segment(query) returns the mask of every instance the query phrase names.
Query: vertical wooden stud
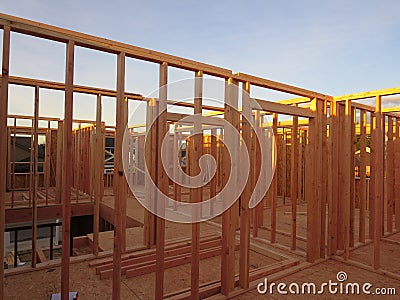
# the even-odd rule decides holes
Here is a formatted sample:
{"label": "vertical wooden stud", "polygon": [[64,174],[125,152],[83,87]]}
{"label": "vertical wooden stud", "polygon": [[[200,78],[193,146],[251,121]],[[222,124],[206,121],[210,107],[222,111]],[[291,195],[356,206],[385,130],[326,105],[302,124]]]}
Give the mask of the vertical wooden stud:
{"label": "vertical wooden stud", "polygon": [[121,272],[121,255],[123,251],[123,242],[124,236],[122,218],[125,218],[123,207],[123,202],[126,201],[126,181],[124,175],[122,152],[123,137],[126,125],[124,116],[125,106],[124,100],[125,98],[125,53],[122,52],[118,54],[117,61],[117,86],[116,109],[116,133],[115,140],[114,163],[114,185],[115,189],[114,212],[114,240],[113,263],[113,300],[117,300],[120,299]]}
{"label": "vertical wooden stud", "polygon": [[311,109],[317,112],[317,116],[309,119],[308,142],[307,149],[308,147],[306,166],[306,194],[305,194],[308,205],[307,206],[307,259],[309,262],[313,262],[320,257],[320,247],[321,239],[320,241],[321,215],[321,206],[319,189],[321,188],[320,183],[322,156],[322,139],[320,127],[321,114],[323,113],[323,102],[315,98],[311,103]]}
{"label": "vertical wooden stud", "polygon": [[[196,221],[197,222],[192,223],[192,241],[191,274],[191,299],[199,299],[199,281],[200,259],[200,223]],[[192,136],[192,141],[190,149],[192,155],[190,161],[189,160],[191,176],[195,176],[199,174],[200,170],[199,164],[198,162],[203,153],[203,133]],[[194,114],[201,116],[202,112],[203,74],[202,70],[195,73],[194,109]],[[190,188],[190,198],[191,202],[202,202],[202,188]],[[202,124],[197,117],[194,123],[194,129],[195,133],[202,132]],[[196,214],[198,210],[191,212]],[[200,216],[197,215],[193,218],[197,218]]]}
{"label": "vertical wooden stud", "polygon": [[345,253],[345,259],[349,259],[350,239],[350,222],[351,200],[351,171],[351,144],[352,140],[351,131],[351,124],[352,120],[351,115],[351,104],[350,100],[346,100],[345,108],[344,123],[343,121],[344,128],[343,137],[341,137],[343,144],[342,152],[343,154],[341,162],[343,166],[343,175],[340,179],[340,184],[343,189],[343,220],[344,237],[343,241]]}
{"label": "vertical wooden stud", "polygon": [[386,171],[387,205],[387,231],[392,233],[393,229],[393,225],[394,203],[394,163],[395,159],[394,154],[394,148],[393,125],[393,118],[388,116],[388,123],[387,130],[388,128],[387,136],[388,140],[387,142],[386,167]]}
{"label": "vertical wooden stud", "polygon": [[38,128],[39,106],[39,88],[37,85],[35,88],[34,104],[33,137],[33,185],[32,220],[32,267],[35,268],[37,263],[37,254],[36,256],[37,248],[37,211],[38,183],[39,179],[38,168]]}
{"label": "vertical wooden stud", "polygon": [[296,249],[297,222],[296,223],[297,215],[297,192],[298,188],[297,184],[298,182],[298,143],[298,117],[293,115],[293,125],[291,135],[291,147],[292,145],[291,154],[291,185],[290,183],[291,191],[291,210],[292,214],[291,227],[291,233],[292,237],[291,242],[291,249],[294,250]]}
{"label": "vertical wooden stud", "polygon": [[355,149],[356,137],[355,133],[356,111],[354,107],[352,107],[350,117],[351,115],[350,132],[350,174],[350,224],[349,231],[350,229],[349,240],[349,247],[354,247],[355,225],[355,177],[354,173],[355,167],[354,169],[355,161]]}
{"label": "vertical wooden stud", "polygon": [[360,116],[360,143],[359,141],[360,147],[360,167],[359,171],[360,175],[360,205],[359,228],[359,240],[361,243],[365,243],[365,234],[366,200],[366,195],[367,197],[366,190],[367,192],[366,185],[366,148],[367,144],[366,137],[366,125],[367,121],[366,116],[366,111],[361,109]]}
{"label": "vertical wooden stud", "polygon": [[101,187],[103,184],[104,160],[103,158],[104,154],[102,129],[102,99],[101,94],[97,95],[96,112],[96,121],[95,142],[94,144],[96,153],[95,158],[96,163],[94,169],[94,198],[93,231],[93,254],[98,257],[99,249],[99,233],[100,211],[100,204],[102,197],[101,191]]}
{"label": "vertical wooden stud", "polygon": [[[221,293],[224,295],[228,295],[233,291],[235,280],[235,243],[236,225],[238,214],[238,206],[236,202],[222,214],[222,243],[221,266]],[[229,122],[238,130],[238,105],[237,82],[231,78],[226,80],[225,89],[225,111],[224,116],[226,121]],[[231,167],[233,169],[237,168],[237,153],[239,145],[239,141],[237,141],[235,150],[231,148],[232,158],[224,147],[223,154],[223,167],[222,171],[223,175],[223,186],[228,182],[230,176],[234,176],[235,172],[234,170],[232,175],[229,171]],[[235,139],[233,133],[228,130],[224,130],[224,138],[232,140]]]}
{"label": "vertical wooden stud", "polygon": [[381,108],[381,96],[376,96],[376,107],[373,128],[376,132],[374,142],[374,146],[373,150],[375,153],[374,161],[370,162],[374,167],[373,171],[375,172],[374,189],[374,218],[375,222],[374,227],[374,242],[373,265],[374,269],[378,269],[380,266],[380,242],[382,235],[382,225],[383,201],[384,191],[383,186],[384,174],[383,165],[384,161],[384,156],[383,149],[384,151],[383,138],[384,126]]}
{"label": "vertical wooden stud", "polygon": [[[164,260],[165,254],[164,250],[165,246],[165,220],[163,217],[165,213],[165,205],[164,201],[157,201],[156,206],[157,211],[156,222],[156,273],[155,296],[156,299],[162,299],[164,295]],[[160,66],[159,95],[159,110],[158,123],[157,146],[157,150],[158,158],[161,158],[161,146],[165,135],[168,134],[167,125],[167,95],[168,73],[168,64],[163,62]],[[161,159],[158,159],[157,163],[157,186],[160,192],[168,196],[169,185],[168,178],[163,166]]]}
{"label": "vertical wooden stud", "polygon": [[[395,172],[394,187],[395,191],[400,191],[400,118],[396,118],[395,121],[395,128],[394,145],[395,151],[394,158],[395,156],[394,165],[394,174]],[[395,229],[400,232],[400,193],[396,192],[395,194],[394,192],[395,212]]]}
{"label": "vertical wooden stud", "polygon": [[72,156],[72,128],[73,106],[73,92],[74,70],[74,42],[70,40],[67,44],[66,63],[65,98],[64,120],[63,137],[63,148],[62,181],[62,249],[61,272],[61,296],[62,300],[68,300],[69,298],[70,249],[71,244],[70,240],[71,214],[71,205],[72,167],[67,158]]}
{"label": "vertical wooden stud", "polygon": [[[249,176],[241,197],[240,210],[240,247],[239,270],[239,281],[240,287],[245,289],[249,287],[249,278],[250,256],[250,218],[249,203],[253,190],[253,180],[254,164],[250,163]],[[247,146],[249,151],[251,151],[251,145],[252,141],[251,136],[251,126],[249,122],[252,118],[250,102],[250,82],[244,82],[242,90],[242,108],[243,106],[242,115],[242,130],[243,140]],[[251,153],[249,153],[249,157],[251,157]]]}
{"label": "vertical wooden stud", "polygon": [[[10,26],[3,26],[3,40],[2,63],[1,95],[0,108],[0,141],[6,141],[7,135],[7,124],[8,102],[8,87],[10,52]],[[0,199],[0,257],[4,258],[4,242],[5,220],[5,208],[6,186],[7,158],[6,143],[0,143],[1,150],[0,151]],[[4,299],[4,271],[3,267],[0,267],[0,298]]]}
{"label": "vertical wooden stud", "polygon": [[[271,206],[271,229],[270,242],[275,244],[276,240],[276,218],[277,202],[278,178],[276,170],[277,172],[277,167],[276,167],[272,182],[272,196],[271,201],[272,199]],[[277,146],[278,138],[278,114],[274,113],[273,116],[273,128],[276,144]]]}

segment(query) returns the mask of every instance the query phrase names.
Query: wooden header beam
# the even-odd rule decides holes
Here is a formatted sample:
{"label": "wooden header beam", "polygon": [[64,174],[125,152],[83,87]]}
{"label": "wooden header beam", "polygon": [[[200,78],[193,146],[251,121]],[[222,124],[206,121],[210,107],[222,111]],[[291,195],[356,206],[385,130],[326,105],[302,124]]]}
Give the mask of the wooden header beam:
{"label": "wooden header beam", "polygon": [[5,14],[0,13],[0,28],[4,28],[4,26],[10,26],[11,31],[65,43],[72,40],[78,46],[116,54],[123,52],[128,57],[135,58],[157,63],[166,63],[170,66],[192,71],[202,70],[204,73],[218,77],[227,78],[231,76],[230,70],[191,60],[131,45],[74,31],[57,27],[21,18]]}
{"label": "wooden header beam", "polygon": [[382,112],[384,113],[389,112],[400,112],[400,107],[398,106],[396,107],[386,108],[382,108]]}
{"label": "wooden header beam", "polygon": [[[37,87],[43,88],[64,91],[65,89],[65,84],[61,82],[48,81],[29,78],[24,77],[10,76],[9,79],[9,83],[12,84],[26,86],[34,87],[39,86]],[[75,85],[73,87],[73,91],[78,93],[98,95],[113,97],[116,97],[117,93],[115,90],[91,87],[87,86]],[[124,97],[134,100],[146,100],[142,95],[133,93],[126,92]]]}
{"label": "wooden header beam", "polygon": [[316,115],[316,113],[307,108],[303,108],[284,104],[257,99],[252,99],[256,101],[260,107],[258,107],[255,105],[251,108],[254,109],[258,109],[261,107],[262,110],[275,113],[301,117],[310,118],[314,118]]}
{"label": "wooden header beam", "polygon": [[[9,79],[9,83],[12,84],[24,86],[35,87],[37,86],[41,88],[65,91],[65,84],[61,82],[48,81],[29,78],[24,77],[10,76]],[[77,93],[106,96],[109,97],[116,97],[117,93],[115,90],[106,89],[79,85],[73,85],[73,91]],[[125,92],[125,97],[130,100],[145,101],[149,101],[152,99],[135,93]],[[169,100],[167,102],[168,105],[184,107],[193,108],[195,104],[188,102],[179,102],[175,100]],[[212,106],[208,105],[203,105],[203,109],[206,110],[222,112],[225,111],[223,107]],[[1,81],[1,74],[0,79]]]}
{"label": "wooden header beam", "polygon": [[[9,208],[5,210],[5,224],[23,223],[32,222],[32,209],[28,207],[24,207],[22,208]],[[62,204],[55,204],[57,205],[43,206],[37,206],[37,215],[38,221],[44,221],[54,219],[62,219]],[[92,215],[94,204],[89,202],[87,203],[78,203],[71,204],[71,217]]]}
{"label": "wooden header beam", "polygon": [[294,98],[282,100],[278,100],[277,102],[279,103],[286,104],[296,104],[309,103],[314,99],[312,98],[304,97],[300,97],[298,98]]}
{"label": "wooden header beam", "polygon": [[388,96],[393,95],[400,94],[400,87],[394,87],[396,88],[392,88],[377,90],[372,91],[349,94],[338,96],[333,97],[334,100],[337,101],[354,100],[360,99],[373,98],[379,96]]}
{"label": "wooden header beam", "polygon": [[[387,116],[396,118],[400,116],[400,114],[399,114],[395,112],[400,112],[400,107],[394,107],[392,108],[382,108],[381,110],[383,114],[384,112]],[[375,112],[375,107],[370,105],[363,104],[361,103],[351,102],[351,106],[357,109],[361,110],[365,110],[372,113]],[[345,105],[345,103],[340,101],[337,102],[341,105]]]}
{"label": "wooden header beam", "polygon": [[233,78],[241,82],[249,82],[250,84],[278,91],[293,94],[299,96],[311,98],[316,98],[330,101],[332,100],[332,96],[327,95],[308,90],[301,88],[278,82],[247,74],[243,73],[234,73]]}

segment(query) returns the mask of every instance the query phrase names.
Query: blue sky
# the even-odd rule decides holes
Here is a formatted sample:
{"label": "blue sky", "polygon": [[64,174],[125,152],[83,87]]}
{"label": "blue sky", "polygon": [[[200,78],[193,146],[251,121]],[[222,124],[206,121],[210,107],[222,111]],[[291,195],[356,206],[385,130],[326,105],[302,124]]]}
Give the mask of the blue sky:
{"label": "blue sky", "polygon": [[[15,0],[0,2],[1,12],[99,36],[184,57],[251,74],[333,95],[400,86],[400,19],[398,15],[400,4],[399,0],[363,1],[209,1],[171,1],[106,1]],[[64,79],[64,57],[65,49],[63,45],[30,39],[16,34],[12,39],[11,74],[60,81]],[[76,55],[76,66],[75,83],[115,88],[115,57],[78,48]],[[127,90],[147,94],[157,87],[157,66],[132,60],[127,62]],[[50,114],[54,103],[62,102],[62,93],[52,93],[51,104],[41,106],[41,114]],[[171,79],[183,78],[188,75],[184,72],[172,72]],[[10,110],[17,112],[21,111],[21,104],[17,102]],[[26,93],[27,97],[32,92],[20,90],[16,94]]]}

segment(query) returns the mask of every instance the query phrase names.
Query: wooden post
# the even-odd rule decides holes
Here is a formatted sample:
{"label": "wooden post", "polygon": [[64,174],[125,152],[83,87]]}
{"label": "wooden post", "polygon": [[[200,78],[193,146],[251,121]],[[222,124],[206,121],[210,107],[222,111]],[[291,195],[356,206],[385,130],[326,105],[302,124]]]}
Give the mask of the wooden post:
{"label": "wooden post", "polygon": [[299,149],[298,158],[299,156],[298,165],[298,194],[297,194],[299,199],[297,200],[300,201],[300,200],[304,201],[304,173],[305,175],[304,168],[304,152],[303,154],[304,148],[304,144],[306,140],[306,130],[299,130]]}
{"label": "wooden post", "polygon": [[[261,146],[257,138],[257,131],[259,134],[260,120],[259,122],[260,112],[255,110],[254,115],[254,128],[251,132],[252,136],[251,147],[251,154],[250,159],[251,163],[254,167],[252,168],[251,179],[253,180],[252,187],[254,187],[260,174],[261,164]],[[251,210],[253,233],[253,237],[258,237],[258,230],[260,226],[259,218],[260,216],[259,211],[259,207],[263,205],[260,203]],[[272,189],[273,184],[271,184]],[[259,191],[254,191],[257,192]],[[272,191],[271,194],[272,196]]]}
{"label": "wooden post", "polygon": [[344,190],[345,188],[342,183],[346,177],[345,173],[346,173],[344,161],[344,153],[342,150],[345,146],[345,125],[346,121],[345,110],[345,103],[340,102],[342,103],[338,103],[338,139],[337,143],[339,144],[338,153],[338,175],[337,198],[338,207],[337,220],[337,249],[344,251],[345,228],[344,204],[345,203],[344,196]]}
{"label": "wooden post", "polygon": [[350,228],[351,194],[351,162],[351,144],[352,140],[351,131],[351,124],[352,120],[351,115],[351,104],[350,100],[346,100],[345,109],[345,115],[343,116],[344,122],[343,121],[344,128],[343,137],[341,137],[343,143],[342,154],[343,175],[340,179],[340,184],[343,189],[343,204],[344,236],[343,240],[345,253],[345,260],[349,259],[350,251],[349,253],[350,245]]}
{"label": "wooden post", "polygon": [[[224,295],[228,295],[234,290],[235,276],[235,245],[236,223],[238,215],[238,206],[236,202],[222,214],[222,243],[221,266],[221,293]],[[227,122],[230,122],[238,131],[238,105],[237,82],[231,78],[226,80],[225,89],[225,110],[224,117]],[[223,149],[223,167],[222,171],[223,175],[223,185],[224,187],[232,175],[234,177],[235,171],[231,175],[229,170],[237,168],[237,153],[239,145],[239,141],[237,141],[235,149],[231,149],[232,156],[231,158],[226,148]],[[224,131],[224,138],[231,140],[235,138],[233,133],[229,129]]]}
{"label": "wooden post", "polygon": [[[250,219],[249,202],[254,188],[253,185],[253,180],[254,164],[250,161],[250,167],[248,179],[241,197],[240,210],[240,247],[239,270],[239,283],[241,288],[245,289],[249,287],[250,250]],[[243,139],[249,151],[249,157],[251,157],[251,145],[252,141],[251,134],[251,126],[249,122],[252,117],[252,111],[250,105],[250,82],[244,82],[242,90],[242,108],[243,106],[242,115],[242,131]]]}
{"label": "wooden post", "polygon": [[75,175],[76,181],[75,185],[76,191],[75,189],[76,197],[76,203],[78,203],[79,199],[79,190],[83,190],[82,187],[83,172],[82,167],[83,148],[82,146],[83,142],[82,141],[83,137],[82,130],[81,122],[79,125],[78,129],[75,133],[75,141],[76,145],[75,150],[76,148],[75,156],[76,154],[76,160]]}
{"label": "wooden post", "polygon": [[[395,131],[396,133],[394,139],[395,156],[394,165],[395,178],[394,181],[394,187],[395,191],[400,191],[400,118],[396,118],[395,121]],[[396,192],[395,194],[394,192],[395,210],[395,229],[400,232],[400,193]]]}
{"label": "wooden post", "polygon": [[291,133],[291,144],[292,148],[291,151],[291,182],[290,186],[291,190],[291,203],[292,221],[291,225],[292,229],[291,232],[292,236],[291,245],[291,249],[294,250],[296,249],[296,242],[297,228],[296,224],[297,214],[297,193],[298,185],[297,187],[298,179],[298,117],[293,115],[293,125]]}
{"label": "wooden post", "polygon": [[[200,222],[192,223],[192,229],[191,276],[191,299],[199,299],[199,281],[200,259]],[[190,149],[191,153],[191,158],[189,162],[190,166],[190,175],[195,176],[200,173],[199,160],[203,153],[203,143],[202,124],[196,118],[194,124],[194,131],[196,135],[192,137],[192,141]],[[203,72],[199,71],[195,73],[194,109],[194,115],[202,115]],[[200,187],[195,189],[193,188],[190,189],[190,199],[192,203],[202,202],[202,188]],[[192,217],[196,219],[200,216],[197,215],[197,210],[195,210]]]}
{"label": "wooden post", "polygon": [[63,142],[64,122],[62,121],[58,121],[57,137],[57,141],[56,146],[57,144],[56,167],[56,203],[61,204],[62,202],[62,184],[63,186],[62,177],[63,170],[62,172],[63,160]]}
{"label": "wooden post", "polygon": [[326,218],[327,210],[327,203],[328,173],[328,159],[327,155],[328,151],[327,128],[327,101],[321,102],[320,122],[319,130],[320,132],[320,154],[321,166],[319,170],[320,172],[320,187],[319,187],[321,207],[321,215],[320,219],[321,225],[320,229],[321,233],[320,252],[320,257],[325,259],[326,253],[326,248],[327,244],[326,241],[327,237],[326,226],[327,216]]}
{"label": "wooden post", "polygon": [[306,165],[306,199],[308,204],[307,207],[307,261],[313,262],[320,257],[320,244],[321,242],[320,238],[321,230],[320,231],[321,223],[321,204],[319,195],[320,183],[321,178],[317,177],[322,175],[321,171],[322,155],[322,140],[320,128],[320,119],[323,112],[323,102],[315,98],[311,103],[311,109],[317,112],[317,117],[311,118],[309,120],[308,145],[307,144],[308,151]]}
{"label": "wooden post", "polygon": [[126,125],[124,117],[125,103],[124,104],[125,94],[125,53],[122,52],[118,54],[117,61],[117,86],[116,109],[116,132],[114,158],[114,192],[115,196],[114,201],[114,240],[113,263],[113,300],[120,300],[121,268],[121,255],[123,251],[123,237],[122,218],[125,218],[122,201],[126,201],[126,184],[124,174],[122,152],[122,146],[124,133]]}
{"label": "wooden post", "polygon": [[[12,129],[7,126],[7,179],[6,186],[8,190],[11,190],[11,175],[12,171],[11,156],[11,133],[12,131],[10,130]],[[1,84],[0,86],[0,96],[1,94]]]}
{"label": "wooden post", "polygon": [[[216,167],[215,176],[213,176],[210,182],[210,198],[212,198],[216,196],[217,184],[218,171],[217,144],[217,129],[212,129],[211,132],[211,136],[210,153],[214,158],[217,164]],[[214,214],[214,201],[213,201],[209,204],[211,205],[210,210],[210,214]]]}
{"label": "wooden post", "polygon": [[99,249],[99,233],[100,211],[100,203],[102,199],[101,188],[103,184],[104,164],[104,151],[103,147],[102,120],[102,104],[101,93],[97,97],[96,123],[95,140],[94,144],[96,155],[95,153],[94,179],[94,199],[93,232],[93,254],[98,257]]}
{"label": "wooden post", "polygon": [[[179,169],[181,169],[181,157],[180,140],[181,142],[180,136],[181,134],[176,130],[179,128],[177,123],[175,121],[174,128],[174,138],[173,142],[174,144],[173,148],[174,162],[176,162],[173,168],[174,179],[175,179],[173,183],[174,197],[175,203],[174,201],[173,207],[174,205],[174,210],[177,210],[178,206],[178,202],[181,202],[181,185],[180,185],[175,181],[177,181],[178,173]],[[176,157],[178,157],[178,161],[176,161]]]}
{"label": "wooden post", "polygon": [[366,155],[366,148],[367,144],[366,137],[366,121],[367,123],[366,115],[366,111],[361,109],[360,116],[360,167],[359,171],[360,175],[360,200],[359,235],[359,240],[361,243],[365,243],[365,225],[366,197]]}
{"label": "wooden post", "polygon": [[375,113],[371,112],[370,115],[370,170],[369,193],[369,239],[373,240],[374,236],[375,212],[374,214],[375,206],[375,179],[376,175],[374,163],[376,159],[376,151],[372,148],[375,147],[376,133],[376,126]]}
{"label": "wooden post", "polygon": [[12,192],[12,196],[11,194],[12,200],[11,207],[14,207],[15,193],[15,185],[16,187],[15,180],[15,173],[16,155],[16,146],[17,138],[16,133],[17,135],[16,122],[16,118],[14,118],[13,135],[13,158],[12,177],[12,186],[11,184]]}
{"label": "wooden post", "polygon": [[[167,94],[168,72],[168,64],[165,63],[160,64],[159,97],[159,110],[158,123],[157,146],[157,150],[156,152],[158,156],[157,167],[157,186],[160,192],[168,196],[169,184],[167,175],[161,160],[161,146],[165,135],[168,134],[167,125]],[[157,201],[156,204],[157,213],[156,220],[156,274],[155,295],[155,299],[162,299],[164,295],[164,260],[165,254],[164,250],[165,246],[165,221],[164,217],[165,213],[165,205],[164,201]]]}
{"label": "wooden post", "polygon": [[[146,198],[149,204],[153,209],[156,202],[156,197],[155,192],[153,188],[151,188],[151,181],[154,181],[155,185],[157,182],[157,171],[156,167],[157,161],[157,122],[158,122],[155,118],[157,114],[157,109],[158,105],[156,99],[152,98],[147,104],[146,124],[148,133],[147,137],[145,141],[145,157],[148,173],[145,177],[145,182]],[[156,243],[155,236],[156,225],[155,216],[152,212],[145,210],[144,213],[144,244],[149,248],[153,247]]]}
{"label": "wooden post", "polygon": [[355,176],[354,172],[355,168],[354,169],[355,161],[355,149],[356,137],[355,133],[356,111],[352,106],[350,117],[351,115],[350,132],[350,174],[350,222],[349,231],[350,229],[349,238],[349,247],[354,247],[355,223]]}
{"label": "wooden post", "polygon": [[384,160],[384,151],[383,139],[384,125],[382,116],[381,105],[381,96],[376,96],[376,104],[375,117],[374,121],[373,128],[376,131],[375,135],[374,144],[375,159],[371,163],[374,167],[375,176],[374,189],[374,217],[375,221],[374,228],[374,254],[373,265],[374,269],[379,269],[380,265],[380,242],[382,235],[382,219],[384,192],[383,186],[384,174],[383,166]]}
{"label": "wooden post", "polygon": [[387,144],[386,167],[386,178],[387,186],[386,184],[387,192],[387,232],[393,232],[393,225],[394,203],[394,164],[395,160],[394,151],[393,123],[393,118],[388,116],[388,131],[387,135],[388,139]]}
{"label": "wooden post", "polygon": [[286,198],[287,180],[287,132],[284,126],[282,129],[282,170],[282,174],[281,179],[282,177],[281,185],[282,183],[281,190],[281,195],[283,199],[283,204],[285,205]]}
{"label": "wooden post", "polygon": [[[89,151],[89,159],[90,157],[88,172],[89,170],[90,175],[89,179],[89,192],[90,200],[93,204],[95,202],[94,197],[95,180],[97,168],[97,166],[95,162],[95,158],[97,158],[94,154],[97,149],[97,147],[95,150],[95,144],[96,126],[94,125],[89,128],[89,141],[88,145]],[[97,112],[96,113],[96,120],[97,118]],[[96,110],[97,111],[97,107]]]}
{"label": "wooden post", "polygon": [[34,112],[33,129],[33,180],[34,184],[33,185],[32,220],[32,267],[36,268],[37,261],[37,257],[36,253],[37,249],[37,195],[39,175],[38,174],[38,128],[39,106],[39,88],[37,85],[35,88]]}
{"label": "wooden post", "polygon": [[[276,221],[277,199],[277,183],[278,179],[277,172],[277,166],[276,166],[271,185],[272,185],[271,212],[271,229],[270,242],[275,244],[276,240]],[[274,112],[273,117],[273,128],[275,141],[276,145],[276,150],[278,147],[277,148],[278,139],[278,127],[277,129],[278,121],[278,114]]]}
{"label": "wooden post", "polygon": [[[253,154],[254,159],[253,160],[254,167],[253,178],[257,178],[263,181],[263,176],[266,177],[261,173],[262,153],[262,147],[261,143],[257,140],[257,134],[262,135],[262,129],[261,127],[262,123],[262,116],[260,111],[256,109],[255,114],[255,120],[254,141],[253,145],[254,149]],[[263,226],[264,212],[264,201],[260,201],[258,205],[254,209],[254,232],[257,236],[258,227]],[[261,198],[260,190],[255,190],[256,196],[257,198]]]}
{"label": "wooden post", "polygon": [[[121,202],[121,211],[122,223],[121,248],[122,253],[126,252],[126,224],[127,217],[126,219],[127,212],[126,214],[127,208],[127,201],[129,193],[129,185],[127,179],[127,178],[124,174],[123,178],[123,182],[125,186],[123,190],[122,190],[125,194],[122,195]],[[123,136],[126,128],[128,127],[128,109],[129,104],[128,99],[124,94],[123,103],[123,113],[121,122],[123,127],[123,130],[121,134]],[[121,152],[122,150],[122,145],[121,147]],[[125,73],[124,71],[124,75],[125,77]]]}
{"label": "wooden post", "polygon": [[44,175],[45,187],[46,205],[48,205],[49,196],[49,192],[51,173],[51,136],[50,120],[48,123],[48,128],[46,132],[45,156],[45,171],[44,169],[45,174]]}
{"label": "wooden post", "polygon": [[[10,52],[10,26],[3,26],[3,40],[2,63],[1,95],[0,102],[0,141],[6,141],[7,137],[7,124],[8,102],[8,87]],[[0,144],[1,149],[0,152],[0,214],[0,257],[2,261],[4,257],[4,243],[5,221],[5,202],[4,200],[6,196],[7,156],[6,145],[4,142]],[[0,266],[0,298],[4,299],[4,268]]]}
{"label": "wooden post", "polygon": [[34,165],[33,167],[34,147],[34,137],[33,139],[34,133],[34,121],[35,120],[31,119],[31,129],[30,146],[30,150],[29,173],[29,207],[32,207],[33,193],[33,188],[34,182],[33,177],[33,173]]}
{"label": "wooden post", "polygon": [[337,186],[338,185],[334,186],[334,164],[338,162],[334,161],[335,135],[337,127],[335,123],[336,113],[336,104],[333,100],[330,104],[329,130],[328,153],[328,182],[327,193],[328,215],[328,256],[333,256],[336,252],[336,246],[335,248],[336,240],[337,228],[335,220],[337,215],[334,205],[338,203],[336,198],[335,200],[333,191],[336,190],[336,195],[337,191]]}
{"label": "wooden post", "polygon": [[69,40],[67,44],[66,63],[65,97],[64,121],[63,138],[63,151],[62,180],[62,200],[63,204],[62,209],[62,250],[61,273],[61,296],[62,300],[69,300],[69,278],[70,256],[70,237],[71,215],[71,194],[72,166],[67,158],[71,157],[72,151],[72,128],[73,106],[73,91],[74,69],[74,42]]}

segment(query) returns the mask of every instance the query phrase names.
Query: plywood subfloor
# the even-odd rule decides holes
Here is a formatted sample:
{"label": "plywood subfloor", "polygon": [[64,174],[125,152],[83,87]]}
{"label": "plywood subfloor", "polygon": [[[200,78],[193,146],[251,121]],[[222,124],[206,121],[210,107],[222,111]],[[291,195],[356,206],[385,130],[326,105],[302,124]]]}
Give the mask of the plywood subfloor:
{"label": "plywood subfloor", "polygon": [[[182,224],[166,221],[165,230],[166,228],[166,240],[171,239],[182,238],[191,236],[191,224]],[[126,244],[128,249],[133,248],[144,245],[144,231],[143,227],[136,227],[132,228],[126,228]],[[113,246],[114,232],[112,231],[99,232],[99,244],[100,248],[104,251],[112,250]],[[216,232],[217,228],[214,226],[203,222],[200,226],[201,234],[204,235]],[[93,234],[89,234],[87,235],[90,240],[93,240]]]}
{"label": "plywood subfloor", "polygon": [[[381,269],[400,275],[400,244],[395,244],[388,242],[384,238],[380,244],[381,251],[380,260]],[[350,259],[368,265],[372,266],[373,258],[373,242],[362,247],[356,249],[351,252]],[[398,240],[400,237],[400,232],[394,235],[387,238],[393,240]],[[399,292],[400,295],[400,289]]]}
{"label": "plywood subfloor", "polygon": [[[6,277],[5,281],[6,299],[24,300],[25,299],[48,299],[51,293],[60,292],[60,266],[52,269],[42,270]],[[79,291],[79,299],[111,299],[112,285],[112,279],[100,280],[99,276],[95,275],[95,269],[90,267],[87,262],[82,262],[71,265],[70,287],[71,291]],[[122,299],[154,299],[155,273],[145,275],[127,279],[123,278],[121,284],[121,295]],[[190,287],[190,264],[186,264],[181,266],[168,269],[165,270],[165,292],[166,294]],[[200,283],[203,283],[220,279],[220,256],[207,259],[201,260],[200,267]],[[251,268],[269,265],[277,261],[258,253],[251,251],[251,259],[258,263]],[[239,255],[236,251],[236,260],[235,267],[237,273],[239,269]]]}

